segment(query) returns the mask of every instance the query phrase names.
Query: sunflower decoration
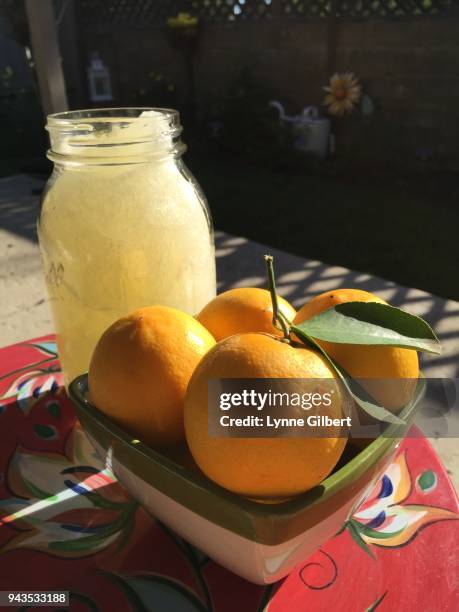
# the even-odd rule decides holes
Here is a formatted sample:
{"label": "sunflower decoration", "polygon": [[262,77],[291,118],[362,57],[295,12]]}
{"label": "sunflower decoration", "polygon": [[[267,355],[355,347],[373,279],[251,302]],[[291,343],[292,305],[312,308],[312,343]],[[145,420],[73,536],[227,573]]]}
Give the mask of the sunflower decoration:
{"label": "sunflower decoration", "polygon": [[323,88],[327,93],[324,100],[324,104],[328,107],[329,113],[333,115],[342,116],[353,111],[352,110],[361,97],[362,93],[362,88],[357,77],[351,72],[340,74],[336,73],[330,77],[329,85]]}
{"label": "sunflower decoration", "polygon": [[198,25],[198,18],[191,15],[185,12],[180,12],[177,16],[168,18],[167,23],[168,27],[173,28],[196,28]]}

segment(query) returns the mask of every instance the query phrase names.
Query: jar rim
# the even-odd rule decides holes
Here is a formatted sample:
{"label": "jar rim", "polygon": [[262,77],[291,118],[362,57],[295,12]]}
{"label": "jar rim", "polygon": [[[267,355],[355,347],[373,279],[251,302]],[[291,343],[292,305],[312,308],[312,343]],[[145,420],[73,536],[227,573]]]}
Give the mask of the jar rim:
{"label": "jar rim", "polygon": [[[94,108],[73,110],[51,114],[47,116],[47,124],[46,128],[63,126],[76,125],[82,121],[86,120],[90,121],[119,120],[123,122],[129,121],[130,122],[144,121],[149,119],[156,120],[160,114],[163,118],[171,119],[173,123],[179,123],[180,119],[178,111],[172,108],[150,107],[109,107],[105,108]],[[145,112],[153,112],[157,115],[146,115]]]}
{"label": "jar rim", "polygon": [[[180,156],[186,149],[180,139],[182,129],[179,112],[173,109],[148,107],[121,107],[119,108],[103,108],[76,110],[49,115],[46,129],[49,134],[51,147],[47,154],[48,158],[57,163],[96,164],[106,163],[138,163],[137,160],[158,159],[171,155]],[[127,161],[121,162],[121,157]]]}

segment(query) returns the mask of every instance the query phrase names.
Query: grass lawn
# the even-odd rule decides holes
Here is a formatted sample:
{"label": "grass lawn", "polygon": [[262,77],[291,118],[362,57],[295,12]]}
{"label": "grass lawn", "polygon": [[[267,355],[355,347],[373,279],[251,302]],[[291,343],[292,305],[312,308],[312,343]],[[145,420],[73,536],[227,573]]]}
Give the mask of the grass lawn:
{"label": "grass lawn", "polygon": [[437,175],[412,174],[403,177],[390,173],[372,176],[363,173],[351,176],[342,172],[325,175],[304,170],[270,171],[240,163],[224,161],[216,157],[186,159],[207,194],[216,228],[239,235],[303,256],[381,276],[407,286],[420,288],[441,296],[459,300],[459,177],[453,174]]}

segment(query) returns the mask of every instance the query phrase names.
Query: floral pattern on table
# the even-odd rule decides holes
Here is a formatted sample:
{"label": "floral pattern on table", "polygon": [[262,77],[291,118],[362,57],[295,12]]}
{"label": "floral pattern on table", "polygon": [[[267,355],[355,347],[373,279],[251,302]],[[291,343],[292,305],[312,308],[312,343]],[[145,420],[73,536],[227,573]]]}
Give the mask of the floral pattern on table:
{"label": "floral pattern on table", "polygon": [[[344,530],[297,568],[283,582],[265,587],[251,584],[221,567],[150,516],[122,489],[107,465],[102,463],[76,421],[74,410],[62,387],[62,379],[53,335],[0,350],[0,590],[13,589],[69,590],[72,612],[116,610],[120,612],[154,610],[229,612],[235,610],[280,612],[308,609],[347,612],[369,610],[392,610],[398,604],[405,557],[416,572],[417,556],[422,562],[425,549],[431,550],[434,542],[440,554],[457,549],[458,529],[450,529],[458,517],[458,503],[447,477],[430,448],[422,438],[405,440],[394,460],[356,508]],[[437,591],[431,605],[426,598],[432,590],[422,592],[423,610],[432,610],[443,601],[453,601],[459,594],[445,589]],[[343,596],[343,589],[351,589],[354,608],[349,609],[349,599]],[[431,573],[437,585],[444,573]],[[368,577],[364,584],[357,578],[361,572]]]}
{"label": "floral pattern on table", "polygon": [[0,525],[10,525],[19,532],[3,546],[2,552],[15,548],[28,548],[45,551],[62,557],[92,554],[120,539],[120,544],[128,537],[133,525],[133,516],[138,506],[117,483],[109,468],[103,467],[87,438],[79,427],[75,427],[68,436],[63,454],[37,452],[18,447],[10,460],[7,473],[7,483],[14,496],[0,501]]}
{"label": "floral pattern on table", "polygon": [[[372,544],[384,547],[395,547],[407,544],[419,531],[423,527],[434,522],[449,519],[459,519],[459,514],[439,507],[420,504],[402,504],[408,497],[413,487],[412,479],[406,458],[406,452],[402,450],[388,467],[383,475],[364,498],[348,521],[346,526],[354,540],[373,557],[373,553],[367,544]],[[435,471],[427,470],[418,476],[417,481],[418,488],[421,493],[428,493],[433,491],[438,481]]]}
{"label": "floral pattern on table", "polygon": [[20,409],[27,414],[40,395],[49,392],[56,392],[63,386],[63,377],[58,359],[57,347],[55,341],[38,341],[25,344],[22,346],[34,348],[37,352],[36,359],[32,363],[15,369],[6,373],[7,377],[14,378],[0,396],[0,408],[4,402],[12,399],[16,401]]}

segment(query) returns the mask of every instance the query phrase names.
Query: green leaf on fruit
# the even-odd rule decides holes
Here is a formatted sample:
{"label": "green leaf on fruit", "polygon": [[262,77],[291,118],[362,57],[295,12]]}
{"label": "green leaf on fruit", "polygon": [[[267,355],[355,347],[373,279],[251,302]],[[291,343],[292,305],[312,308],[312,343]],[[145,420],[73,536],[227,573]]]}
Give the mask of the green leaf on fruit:
{"label": "green leaf on fruit", "polygon": [[348,302],[337,305],[294,327],[294,332],[298,328],[310,337],[324,341],[348,344],[397,346],[431,353],[440,354],[441,348],[437,337],[429,325],[421,318],[390,305],[371,302]]}
{"label": "green leaf on fruit", "polygon": [[291,330],[301,341],[305,345],[313,348],[323,355],[326,360],[339,377],[342,383],[348,392],[357,404],[361,408],[372,417],[378,420],[394,424],[405,425],[405,421],[390,412],[375,402],[362,388],[357,381],[353,380],[338,364],[334,362],[322,347],[317,343],[315,339],[311,336],[300,326],[292,326]]}

